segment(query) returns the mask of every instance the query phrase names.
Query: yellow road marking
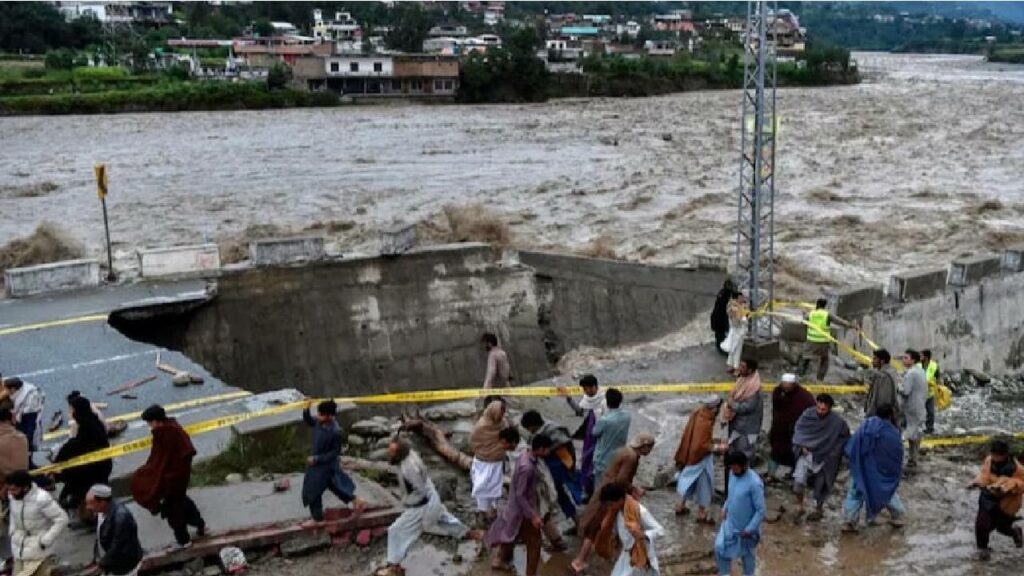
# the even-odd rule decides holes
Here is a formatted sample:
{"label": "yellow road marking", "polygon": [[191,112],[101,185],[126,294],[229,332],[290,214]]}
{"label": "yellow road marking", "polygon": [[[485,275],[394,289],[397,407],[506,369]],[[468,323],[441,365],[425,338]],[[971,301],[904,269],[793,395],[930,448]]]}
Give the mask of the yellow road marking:
{"label": "yellow road marking", "polygon": [[70,325],[89,322],[106,321],[109,315],[105,314],[94,314],[64,319],[17,326],[0,329],[0,336],[5,336],[23,332]]}

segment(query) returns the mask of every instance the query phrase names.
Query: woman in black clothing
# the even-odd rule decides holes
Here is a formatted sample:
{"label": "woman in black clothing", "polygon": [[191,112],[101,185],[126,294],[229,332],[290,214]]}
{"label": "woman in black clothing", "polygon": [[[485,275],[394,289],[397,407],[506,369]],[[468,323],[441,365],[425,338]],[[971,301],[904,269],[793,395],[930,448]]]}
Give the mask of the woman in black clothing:
{"label": "woman in black clothing", "polygon": [[735,296],[737,292],[735,284],[731,278],[727,278],[724,283],[716,298],[715,304],[711,314],[710,323],[715,336],[716,347],[722,353],[721,345],[727,336],[729,331],[730,325],[727,310],[728,305],[731,299]]}
{"label": "woman in black clothing", "polygon": [[[68,399],[72,411],[71,415],[77,425],[77,433],[61,447],[55,459],[57,464],[91,452],[109,447],[106,427],[93,410],[89,400],[79,395],[72,395]],[[112,470],[112,461],[108,459],[64,470],[58,474],[57,480],[64,484],[60,497],[60,503],[66,510],[77,509],[81,520],[86,521],[84,503],[86,494],[90,487],[96,484],[107,484]]]}

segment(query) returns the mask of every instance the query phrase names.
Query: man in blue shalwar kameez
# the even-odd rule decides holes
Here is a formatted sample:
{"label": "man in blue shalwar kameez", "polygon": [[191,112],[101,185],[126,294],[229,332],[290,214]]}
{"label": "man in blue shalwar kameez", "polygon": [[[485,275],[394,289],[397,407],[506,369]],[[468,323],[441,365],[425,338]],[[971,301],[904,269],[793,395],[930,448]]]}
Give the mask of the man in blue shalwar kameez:
{"label": "man in blue shalwar kameez", "polygon": [[766,514],[763,480],[753,471],[749,469],[747,455],[738,451],[733,451],[726,455],[726,465],[730,470],[729,493],[722,512],[722,523],[715,541],[715,553],[719,574],[723,576],[730,576],[732,562],[738,559],[742,560],[744,576],[751,576],[755,575],[756,561],[755,551],[761,536],[761,526]]}
{"label": "man in blue shalwar kameez", "polygon": [[324,521],[323,502],[323,495],[328,489],[344,503],[353,503],[357,513],[361,512],[365,507],[365,502],[355,497],[355,486],[353,480],[340,468],[340,457],[342,441],[340,427],[336,420],[337,406],[335,402],[328,400],[317,405],[315,418],[312,413],[312,401],[308,402],[303,412],[303,421],[313,429],[312,452],[307,461],[307,468],[303,482],[302,497],[303,505],[309,507],[313,522]]}

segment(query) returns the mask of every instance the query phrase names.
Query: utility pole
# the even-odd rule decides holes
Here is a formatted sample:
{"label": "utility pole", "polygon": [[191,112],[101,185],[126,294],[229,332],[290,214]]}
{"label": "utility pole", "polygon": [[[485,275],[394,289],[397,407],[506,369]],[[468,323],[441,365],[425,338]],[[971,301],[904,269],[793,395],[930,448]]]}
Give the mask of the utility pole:
{"label": "utility pole", "polygon": [[105,199],[108,191],[108,182],[106,168],[105,164],[100,163],[95,165],[94,170],[97,183],[97,191],[102,207],[104,225],[105,231],[106,247],[108,259],[108,270],[106,280],[112,282],[116,280],[112,259],[112,252],[107,207]]}
{"label": "utility pole", "polygon": [[[774,16],[774,11],[769,16],[768,1],[748,1],[747,25],[742,40],[744,48],[741,155],[736,248],[736,265],[737,285],[747,292],[752,310],[765,307],[770,311],[774,297],[774,249],[775,143],[778,124],[776,114],[776,68],[774,55],[775,43],[769,45],[768,22]],[[775,334],[771,317],[760,316],[751,319],[750,334],[754,339],[771,340]]]}

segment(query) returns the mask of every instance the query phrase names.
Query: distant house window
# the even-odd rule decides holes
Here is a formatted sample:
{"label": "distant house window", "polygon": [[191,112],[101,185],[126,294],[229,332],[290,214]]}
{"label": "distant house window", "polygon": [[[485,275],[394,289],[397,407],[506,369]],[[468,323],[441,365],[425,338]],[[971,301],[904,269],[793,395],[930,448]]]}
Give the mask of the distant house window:
{"label": "distant house window", "polygon": [[330,67],[330,71],[335,73],[340,71],[340,66],[338,62],[331,62]]}
{"label": "distant house window", "polygon": [[354,62],[350,63],[350,72],[359,72],[359,63],[357,62]]}
{"label": "distant house window", "polygon": [[374,72],[382,72],[382,63],[380,62],[374,62],[373,67]]}

